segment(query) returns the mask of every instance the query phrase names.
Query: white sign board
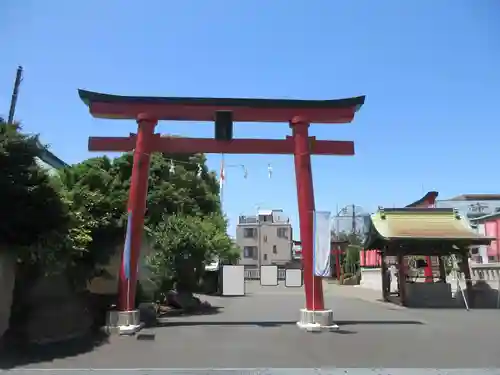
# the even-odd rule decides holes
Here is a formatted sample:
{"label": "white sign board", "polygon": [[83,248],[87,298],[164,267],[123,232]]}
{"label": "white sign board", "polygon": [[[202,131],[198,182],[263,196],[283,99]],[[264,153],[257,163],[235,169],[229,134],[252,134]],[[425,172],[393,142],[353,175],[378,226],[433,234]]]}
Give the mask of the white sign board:
{"label": "white sign board", "polygon": [[278,284],[278,267],[275,265],[264,265],[260,267],[260,282],[262,286],[277,286]]}
{"label": "white sign board", "polygon": [[245,296],[245,289],[244,266],[242,265],[224,265],[222,269],[222,296]]}
{"label": "white sign board", "polygon": [[286,269],[285,278],[285,286],[288,287],[302,287],[303,283],[303,279],[302,270],[300,269]]}

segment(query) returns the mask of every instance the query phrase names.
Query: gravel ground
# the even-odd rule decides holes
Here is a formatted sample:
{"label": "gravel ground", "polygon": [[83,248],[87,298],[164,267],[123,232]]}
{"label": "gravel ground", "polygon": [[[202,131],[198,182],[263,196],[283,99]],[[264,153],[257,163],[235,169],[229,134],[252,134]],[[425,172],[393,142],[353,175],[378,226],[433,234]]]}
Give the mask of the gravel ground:
{"label": "gravel ground", "polygon": [[141,340],[135,337],[113,337],[104,341],[46,349],[39,353],[28,353],[22,358],[5,359],[3,368],[32,369],[64,368],[69,369],[106,368],[110,369],[141,368],[276,368],[340,367],[393,368],[397,367],[430,368],[489,368],[500,367],[500,310],[476,310],[469,312],[460,309],[448,310],[443,309],[435,310],[425,309],[411,310],[378,302],[378,293],[357,288],[329,285],[325,293],[326,305],[334,309],[336,322],[341,328],[339,332],[317,333],[304,332],[296,327],[299,310],[303,305],[303,292],[299,289],[286,289],[282,287],[261,287],[256,283],[249,283],[247,290],[250,295],[243,297],[205,297],[215,306],[220,307],[218,313],[202,316],[173,317],[164,320],[161,327],[145,330],[150,335]]}

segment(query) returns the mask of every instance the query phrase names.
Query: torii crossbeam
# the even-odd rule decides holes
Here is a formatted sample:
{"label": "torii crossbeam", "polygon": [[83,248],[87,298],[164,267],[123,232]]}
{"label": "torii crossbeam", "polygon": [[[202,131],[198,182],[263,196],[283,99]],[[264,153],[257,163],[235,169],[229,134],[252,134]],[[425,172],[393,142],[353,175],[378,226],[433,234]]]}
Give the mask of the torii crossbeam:
{"label": "torii crossbeam", "polygon": [[[302,311],[301,320],[314,319],[314,312],[325,311],[321,278],[313,276],[313,215],[315,208],[310,155],[354,155],[354,143],[349,141],[336,141],[318,140],[308,135],[309,123],[347,123],[352,121],[356,112],[364,104],[365,96],[344,99],[320,101],[314,100],[234,99],[194,98],[135,97],[109,95],[79,90],[80,97],[85,103],[94,117],[112,119],[135,119],[138,124],[138,132],[127,137],[89,137],[89,151],[134,151],[134,157],[128,208],[131,223],[126,243],[130,245],[130,274],[128,278],[122,265],[119,282],[119,309],[123,312],[134,311],[137,276],[137,267],[140,254],[147,194],[150,157],[151,152],[187,153],[268,154],[294,154],[302,250],[306,307]],[[219,112],[230,113],[231,135],[225,139],[163,137],[153,132],[159,120],[190,121],[216,121]],[[289,122],[293,134],[283,139],[232,139],[232,121],[243,122]]]}

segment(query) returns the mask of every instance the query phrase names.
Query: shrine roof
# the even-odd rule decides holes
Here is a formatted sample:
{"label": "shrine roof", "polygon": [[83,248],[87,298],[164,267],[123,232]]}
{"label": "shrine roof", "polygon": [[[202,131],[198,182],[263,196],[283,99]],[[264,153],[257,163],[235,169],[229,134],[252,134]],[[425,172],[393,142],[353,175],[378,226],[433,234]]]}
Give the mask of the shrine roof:
{"label": "shrine roof", "polygon": [[376,249],[381,249],[390,242],[404,242],[417,241],[457,243],[461,245],[471,245],[490,244],[493,238],[484,236],[474,231],[469,225],[454,209],[444,208],[404,208],[382,209],[370,217],[371,220],[369,234],[365,242],[365,248]]}
{"label": "shrine roof", "polygon": [[40,152],[39,157],[40,160],[54,168],[57,169],[63,168],[68,166],[68,164],[51,152],[48,148],[43,145],[38,141],[37,142],[37,146]]}
{"label": "shrine roof", "polygon": [[123,119],[134,118],[141,112],[147,112],[161,120],[213,121],[215,111],[222,110],[233,111],[234,121],[255,122],[286,122],[297,116],[304,116],[308,121],[318,123],[343,123],[352,121],[354,115],[364,103],[366,96],[361,96],[341,99],[327,100],[266,99],[238,98],[175,97],[120,96],[100,93],[83,90],[78,90],[81,100],[88,106],[91,113],[94,117]]}
{"label": "shrine roof", "polygon": [[411,207],[415,208],[425,206],[431,205],[435,204],[436,198],[438,197],[439,193],[436,191],[431,191],[427,193],[423,196],[423,197],[416,201],[406,206],[406,208],[411,208]]}

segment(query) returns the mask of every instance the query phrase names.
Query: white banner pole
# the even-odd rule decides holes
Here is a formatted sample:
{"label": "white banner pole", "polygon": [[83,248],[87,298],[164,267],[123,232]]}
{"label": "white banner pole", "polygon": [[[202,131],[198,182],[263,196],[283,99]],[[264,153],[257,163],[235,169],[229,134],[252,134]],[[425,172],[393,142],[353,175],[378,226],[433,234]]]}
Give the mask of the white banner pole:
{"label": "white banner pole", "polygon": [[314,299],[315,293],[315,275],[316,255],[316,239],[315,241],[316,235],[316,211],[313,211],[313,250],[312,248],[313,253],[313,257],[312,278],[313,282],[312,286],[313,304],[313,319],[314,319],[313,323],[316,323],[315,308],[315,297]]}

